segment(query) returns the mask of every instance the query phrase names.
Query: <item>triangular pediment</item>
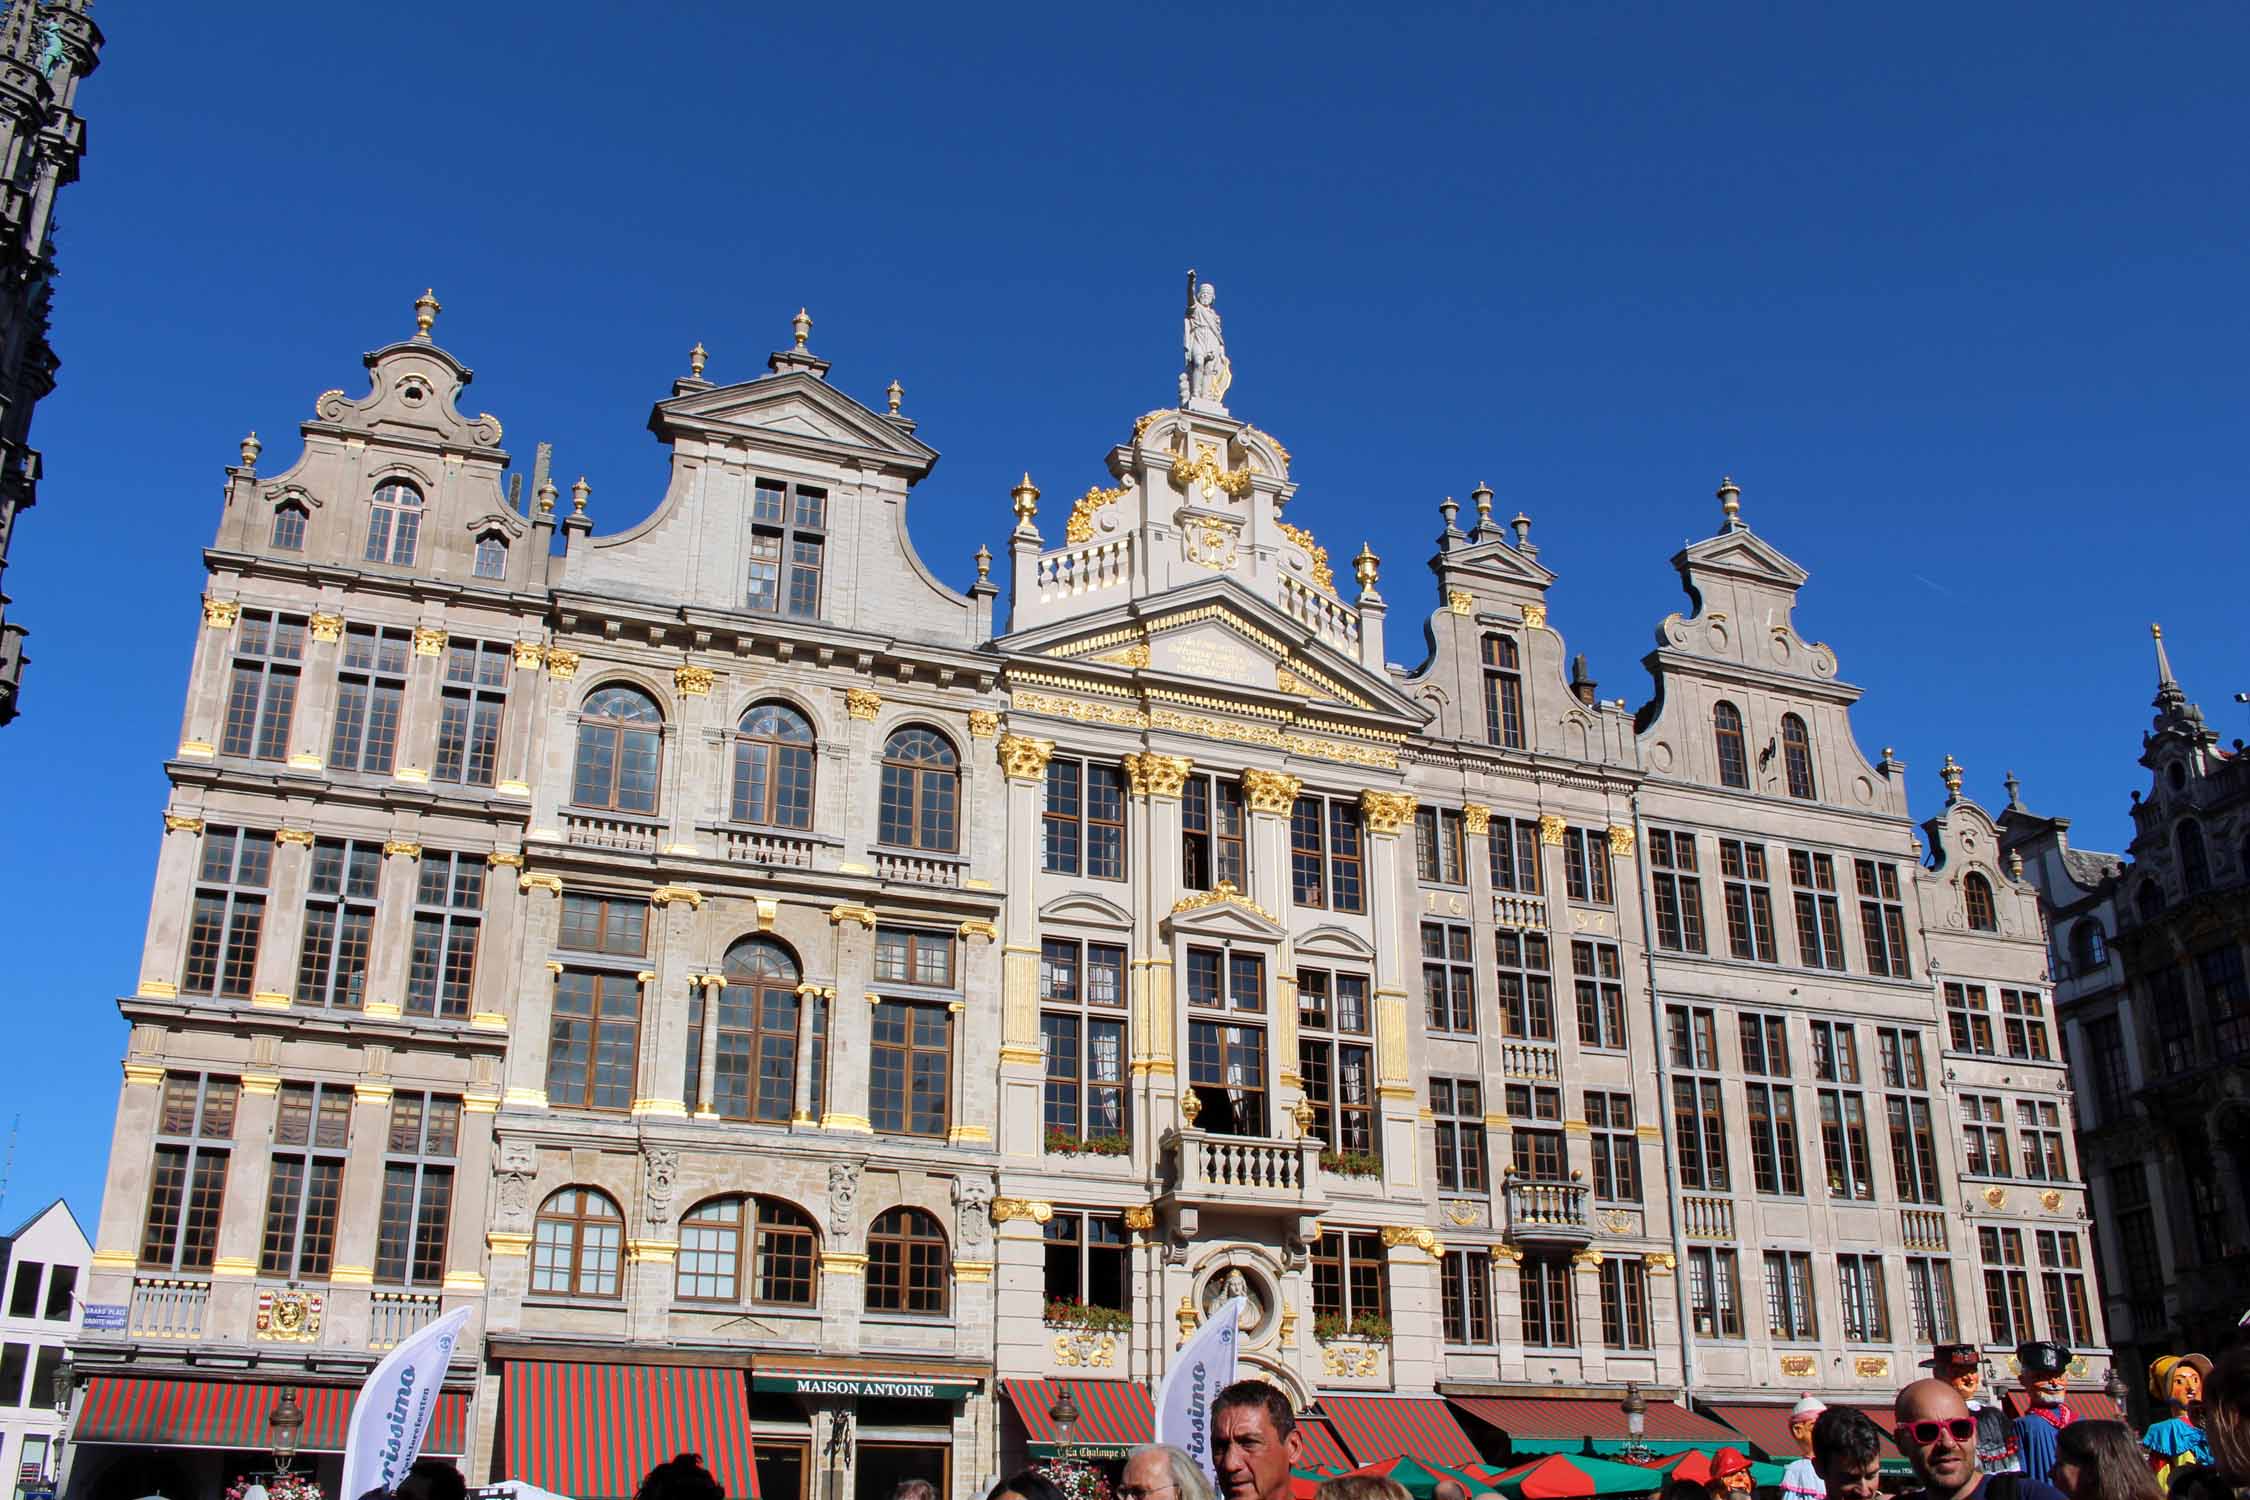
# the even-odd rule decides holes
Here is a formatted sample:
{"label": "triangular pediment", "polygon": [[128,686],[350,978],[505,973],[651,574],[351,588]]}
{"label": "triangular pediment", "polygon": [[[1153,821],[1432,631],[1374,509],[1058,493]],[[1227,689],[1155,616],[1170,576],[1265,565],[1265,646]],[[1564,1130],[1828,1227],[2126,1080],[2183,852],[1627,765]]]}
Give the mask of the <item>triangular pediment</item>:
{"label": "triangular pediment", "polygon": [[936,461],[936,452],[896,424],[807,372],[790,372],[762,379],[681,394],[656,405],[650,420],[650,429],[668,440],[684,435],[764,441],[877,454],[919,474]]}
{"label": "triangular pediment", "polygon": [[1485,580],[1505,585],[1511,584],[1543,590],[1552,585],[1557,575],[1504,542],[1489,542],[1447,554],[1443,564],[1448,574]]}
{"label": "triangular pediment", "polygon": [[1747,528],[1722,533],[1689,546],[1674,560],[1678,565],[1704,571],[1724,573],[1793,591],[1805,584],[1810,573]]}
{"label": "triangular pediment", "polygon": [[1200,936],[1218,940],[1243,939],[1280,941],[1288,932],[1276,916],[1234,889],[1231,882],[1222,882],[1216,891],[1189,893],[1178,900],[1163,924],[1170,933]]}

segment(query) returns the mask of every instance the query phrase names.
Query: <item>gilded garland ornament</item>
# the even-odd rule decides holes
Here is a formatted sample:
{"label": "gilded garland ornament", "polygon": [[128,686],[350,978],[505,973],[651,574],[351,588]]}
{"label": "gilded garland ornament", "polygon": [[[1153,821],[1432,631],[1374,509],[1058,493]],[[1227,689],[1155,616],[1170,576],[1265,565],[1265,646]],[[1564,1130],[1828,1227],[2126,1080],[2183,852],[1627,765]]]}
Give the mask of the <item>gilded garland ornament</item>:
{"label": "gilded garland ornament", "polygon": [[1066,523],[1065,541],[1071,545],[1080,545],[1093,541],[1095,534],[1095,519],[1099,511],[1123,497],[1127,491],[1122,487],[1114,488],[1093,487],[1076,500]]}
{"label": "gilded garland ornament", "polygon": [[1327,550],[1317,542],[1309,531],[1278,519],[1276,525],[1285,537],[1305,551],[1310,560],[1313,580],[1319,588],[1334,591],[1334,578]]}
{"label": "gilded garland ornament", "polygon": [[1193,498],[1196,489],[1201,488],[1208,504],[1215,490],[1237,500],[1248,493],[1252,485],[1253,473],[1247,466],[1231,470],[1224,468],[1214,445],[1197,441],[1192,458],[1187,454],[1185,443],[1175,454],[1170,476],[1173,485]]}

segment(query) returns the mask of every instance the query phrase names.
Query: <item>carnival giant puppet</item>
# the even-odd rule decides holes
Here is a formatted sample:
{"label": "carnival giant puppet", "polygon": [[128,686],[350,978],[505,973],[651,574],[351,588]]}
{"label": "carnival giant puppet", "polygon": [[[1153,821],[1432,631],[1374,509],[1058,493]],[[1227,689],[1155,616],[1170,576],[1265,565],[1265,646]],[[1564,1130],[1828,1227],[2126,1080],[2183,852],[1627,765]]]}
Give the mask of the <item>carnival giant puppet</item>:
{"label": "carnival giant puppet", "polygon": [[2210,1359],[2199,1353],[2162,1357],[2150,1364],[2148,1388],[2153,1401],[2168,1410],[2169,1415],[2153,1424],[2143,1436],[2143,1448],[2160,1483],[2168,1487],[2174,1470],[2184,1465],[2210,1465],[2214,1460],[2201,1424],[2203,1384],[2213,1365]]}
{"label": "carnival giant puppet", "polygon": [[1964,1343],[1936,1344],[1932,1357],[1923,1364],[1932,1370],[1934,1377],[1953,1385],[1962,1395],[1976,1422],[1976,1440],[1979,1468],[1986,1474],[2010,1473],[2019,1471],[2015,1441],[2007,1418],[1997,1398],[1983,1390],[1979,1352],[1976,1346]]}
{"label": "carnival giant puppet", "polygon": [[2075,1415],[2065,1403],[2070,1352],[2063,1344],[2050,1341],[2027,1341],[2016,1348],[2020,1384],[2025,1395],[2026,1411],[2012,1424],[2021,1470],[2027,1478],[2046,1484],[2056,1457],[2059,1431],[2073,1420]]}

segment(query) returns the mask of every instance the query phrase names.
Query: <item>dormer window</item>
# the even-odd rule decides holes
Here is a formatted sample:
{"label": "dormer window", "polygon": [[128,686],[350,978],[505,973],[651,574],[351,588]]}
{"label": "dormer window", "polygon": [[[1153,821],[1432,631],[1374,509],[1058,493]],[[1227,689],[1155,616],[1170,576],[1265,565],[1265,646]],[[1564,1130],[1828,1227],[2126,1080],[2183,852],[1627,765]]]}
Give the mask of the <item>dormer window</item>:
{"label": "dormer window", "polygon": [[810,618],[819,616],[825,556],[826,490],[760,477],[754,486],[745,607],[756,611]]}
{"label": "dormer window", "polygon": [[1993,889],[1989,881],[1979,873],[1971,872],[1963,880],[1962,891],[1966,919],[1970,928],[1977,931],[1996,932],[1998,927]]}
{"label": "dormer window", "polygon": [[480,579],[502,580],[507,576],[507,543],[498,533],[486,533],[476,541],[474,556],[474,575]]}
{"label": "dormer window", "polygon": [[389,480],[380,485],[374,493],[364,557],[365,561],[410,567],[415,561],[424,498],[416,487],[404,480]]}
{"label": "dormer window", "polygon": [[277,506],[273,515],[270,544],[274,550],[296,552],[303,551],[308,515],[303,506],[293,500]]}

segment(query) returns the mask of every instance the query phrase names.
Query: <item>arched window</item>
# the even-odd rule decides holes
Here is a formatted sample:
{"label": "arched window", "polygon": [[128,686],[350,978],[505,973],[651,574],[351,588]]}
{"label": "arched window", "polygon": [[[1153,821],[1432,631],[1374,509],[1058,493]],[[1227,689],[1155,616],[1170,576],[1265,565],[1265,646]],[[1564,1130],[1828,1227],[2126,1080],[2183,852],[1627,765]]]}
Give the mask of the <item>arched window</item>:
{"label": "arched window", "polygon": [[2141,883],[2136,896],[2136,907],[2141,920],[2145,922],[2152,921],[2161,913],[2164,903],[2161,887],[2155,879],[2149,878]]}
{"label": "arched window", "polygon": [[1992,887],[1981,873],[1971,872],[1963,878],[1962,891],[1967,922],[1971,929],[1988,932],[1997,931],[1996,909]]}
{"label": "arched window", "polygon": [[579,722],[573,782],[573,801],[575,805],[634,813],[652,813],[656,810],[660,762],[662,716],[653,698],[635,687],[614,684],[600,688],[585,700]]}
{"label": "arched window", "polygon": [[1750,786],[1745,745],[1743,721],[1739,710],[1732,702],[1721,700],[1714,705],[1713,721],[1718,767],[1722,785],[1732,788],[1746,789]]}
{"label": "arched window", "polygon": [[1485,671],[1485,701],[1488,742],[1510,748],[1524,748],[1525,739],[1519,647],[1513,638],[1501,635],[1488,635],[1483,638],[1482,654]]}
{"label": "arched window", "polygon": [[424,498],[418,489],[403,480],[389,480],[378,487],[374,493],[364,558],[368,561],[409,567],[415,560]]}
{"label": "arched window", "polygon": [[740,722],[734,757],[731,815],[738,822],[793,829],[809,829],[813,823],[814,735],[805,717],[784,704],[768,703],[753,706]]}
{"label": "arched window", "polygon": [[504,538],[496,533],[487,533],[477,540],[474,553],[474,575],[480,579],[501,580],[506,578],[508,547]]}
{"label": "arched window", "polygon": [[866,1300],[867,1310],[943,1314],[949,1309],[950,1269],[947,1242],[935,1218],[920,1209],[901,1207],[887,1210],[873,1221],[868,1237]]}
{"label": "arched window", "polygon": [[2090,918],[2080,922],[2073,930],[2071,938],[2072,962],[2081,975],[2107,963],[2106,939],[2099,922]]}
{"label": "arched window", "polygon": [[573,1186],[554,1193],[540,1205],[536,1222],[530,1290],[539,1294],[613,1298],[619,1295],[624,1222],[616,1203],[600,1191]]}
{"label": "arched window", "polygon": [[302,505],[292,501],[277,506],[273,514],[270,544],[275,550],[296,552],[303,550],[308,514]]}
{"label": "arched window", "polygon": [[776,1198],[731,1196],[708,1200],[681,1217],[675,1293],[680,1300],[735,1303],[742,1294],[744,1233],[750,1234],[749,1295],[757,1303],[788,1306],[813,1306],[815,1301],[818,1252],[817,1230],[810,1216],[794,1205]]}
{"label": "arched window", "polygon": [[881,767],[879,841],[885,844],[944,853],[955,852],[957,845],[958,771],[956,755],[951,744],[932,730],[916,727],[898,731],[886,744]]}
{"label": "arched window", "polygon": [[[767,938],[748,938],[733,945],[725,956],[716,1017],[717,1032],[710,1107],[724,1118],[786,1124],[792,1117],[796,1087],[800,1006],[798,965],[781,945]],[[691,997],[690,1052],[700,1054],[702,1046],[700,1005]]]}
{"label": "arched window", "polygon": [[2183,892],[2191,894],[2205,890],[2211,881],[2207,850],[2199,824],[2194,819],[2185,819],[2178,826],[2175,836],[2180,866]]}
{"label": "arched window", "polygon": [[1785,714],[1782,720],[1781,732],[1788,794],[1798,799],[1813,800],[1816,794],[1810,738],[1804,721],[1797,714]]}

